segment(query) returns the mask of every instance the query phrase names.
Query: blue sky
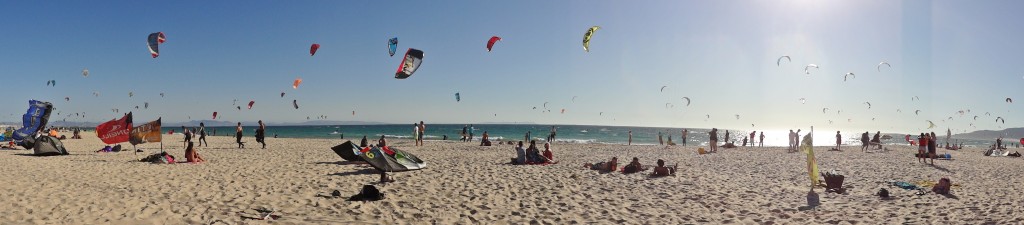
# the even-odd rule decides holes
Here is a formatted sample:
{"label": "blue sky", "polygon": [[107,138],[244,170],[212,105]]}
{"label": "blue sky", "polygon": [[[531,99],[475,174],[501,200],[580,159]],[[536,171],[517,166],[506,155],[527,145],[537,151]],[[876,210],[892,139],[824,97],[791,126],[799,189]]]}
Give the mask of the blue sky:
{"label": "blue sky", "polygon": [[[448,123],[512,122],[750,129],[786,129],[813,125],[820,128],[912,132],[928,131],[926,119],[939,126],[930,131],[992,129],[1023,126],[1024,118],[1016,117],[1023,103],[1006,104],[1003,99],[1023,97],[1018,86],[1024,79],[1019,59],[1024,58],[1022,3],[1017,1],[802,1],[423,1],[209,1],[0,2],[0,21],[4,21],[0,37],[0,73],[6,96],[0,100],[0,121],[19,121],[28,99],[51,100],[62,114],[84,112],[86,117],[67,120],[101,122],[131,109],[140,121],[162,117],[167,121],[206,119],[216,110],[224,121],[251,121],[300,122],[324,114],[331,120]],[[425,51],[423,66],[409,79],[397,80],[392,77],[407,47]],[[159,58],[152,59],[144,46],[147,34],[160,31],[167,35]],[[582,33],[594,25],[603,27],[593,36],[590,53],[582,51]],[[400,54],[387,56],[386,39],[398,36]],[[494,34],[503,38],[490,53],[485,50],[486,40]],[[237,111],[231,102],[236,98],[239,105],[256,100],[254,109]],[[311,43],[322,44],[316,56],[309,57],[308,50]],[[803,74],[804,65],[813,63],[822,68]],[[791,55],[793,61],[775,65],[780,55]],[[290,83],[299,76],[305,81],[296,91]],[[843,82],[843,73],[854,72],[857,78]],[[875,69],[880,61],[890,62],[892,68]],[[1006,118],[1006,124],[994,122],[996,115]],[[461,92],[462,102],[454,102],[455,92]],[[80,76],[83,68],[90,69],[90,77]],[[149,101],[150,109],[133,108]],[[45,86],[50,79],[58,81],[56,87]],[[540,112],[545,101],[552,112]],[[292,99],[298,101],[300,109],[291,108]],[[693,99],[688,108],[682,96]],[[960,117],[958,110],[972,110]]]}

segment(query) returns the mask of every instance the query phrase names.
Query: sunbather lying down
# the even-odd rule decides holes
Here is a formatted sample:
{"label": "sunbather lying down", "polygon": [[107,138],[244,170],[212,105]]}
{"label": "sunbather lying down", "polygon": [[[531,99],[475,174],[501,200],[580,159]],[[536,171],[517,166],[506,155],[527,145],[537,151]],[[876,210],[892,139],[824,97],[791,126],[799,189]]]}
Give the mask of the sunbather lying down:
{"label": "sunbather lying down", "polygon": [[651,176],[657,176],[655,177],[664,176],[674,176],[676,171],[678,170],[678,163],[677,163],[672,167],[666,167],[664,166],[665,162],[663,160],[659,159],[657,162],[657,167],[654,168],[652,173]]}
{"label": "sunbather lying down", "polygon": [[613,157],[610,162],[599,162],[595,164],[590,163],[586,163],[585,162],[584,167],[593,170],[598,170],[604,172],[608,172],[615,171],[617,168],[617,157]]}

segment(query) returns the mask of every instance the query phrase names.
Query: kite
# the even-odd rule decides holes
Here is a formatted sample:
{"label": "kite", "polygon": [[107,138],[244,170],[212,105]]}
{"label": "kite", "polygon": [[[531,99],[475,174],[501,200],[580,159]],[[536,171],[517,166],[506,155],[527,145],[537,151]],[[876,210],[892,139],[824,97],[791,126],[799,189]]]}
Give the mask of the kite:
{"label": "kite", "polygon": [[546,107],[549,102],[545,102],[543,105],[543,108],[546,109],[548,108]]}
{"label": "kite", "polygon": [[237,105],[237,99],[233,99],[233,104],[231,105]]}
{"label": "kite", "polygon": [[300,78],[296,78],[293,82],[293,89],[297,89],[298,86],[302,83],[302,79]]}
{"label": "kite", "polygon": [[93,92],[94,97],[98,97],[99,95],[99,93],[97,92]]}
{"label": "kite", "polygon": [[802,103],[800,104],[805,104],[806,103],[806,99],[805,98],[801,98],[798,100]]}
{"label": "kite", "polygon": [[996,120],[996,122],[999,122],[1001,120],[1004,125],[1005,123],[1005,119],[1004,119],[1001,117],[997,117]]}
{"label": "kite", "polygon": [[356,113],[355,111],[352,111],[352,112],[353,117]]}
{"label": "kite", "polygon": [[822,109],[823,114],[826,113],[827,113],[828,108],[827,107]]}
{"label": "kite", "polygon": [[239,110],[241,109],[240,106],[236,106],[237,110],[241,111]]}
{"label": "kite", "polygon": [[573,102],[575,102],[575,99],[579,96],[573,96],[571,100]]}
{"label": "kite", "polygon": [[293,105],[295,109],[298,109],[299,107],[297,103],[297,100],[293,100]]}
{"label": "kite", "polygon": [[973,119],[973,120],[977,120],[978,116],[974,116]]}
{"label": "kite", "polygon": [[863,102],[868,105],[868,109],[872,108],[871,107],[871,103],[869,102]]}
{"label": "kite", "polygon": [[134,93],[133,92],[129,92],[129,97],[133,97],[134,95]]}
{"label": "kite", "polygon": [[675,107],[670,104],[672,103],[666,103],[665,106],[665,108]]}
{"label": "kite", "polygon": [[501,40],[501,38],[497,36],[492,36],[487,43],[488,44],[486,46],[489,53],[491,51],[493,46],[496,42]]}
{"label": "kite", "polygon": [[160,96],[163,97],[166,95],[164,93],[160,93]]}
{"label": "kite", "polygon": [[281,92],[280,94],[281,95],[279,96],[283,98],[285,96],[285,92]]}
{"label": "kite", "polygon": [[406,53],[404,59],[398,68],[395,74],[395,79],[405,79],[413,75],[420,66],[422,62],[424,56],[424,52],[420,50],[409,48]]}
{"label": "kite", "polygon": [[780,66],[781,60],[782,59],[784,58],[787,59],[788,62],[791,62],[791,60],[790,56],[786,55],[784,55],[780,57],[777,60],[777,66]]}
{"label": "kite", "polygon": [[458,92],[455,93],[455,98],[457,102],[460,102],[461,100],[460,93]]}
{"label": "kite", "polygon": [[922,110],[915,110],[915,115],[919,115],[919,112]]}
{"label": "kite", "polygon": [[913,96],[912,99],[912,101],[916,99],[916,100],[920,100],[921,99],[917,96]]}
{"label": "kite", "polygon": [[928,123],[929,124],[927,129],[931,129],[935,127],[934,123],[932,121],[928,120],[926,120]]}
{"label": "kite", "polygon": [[985,116],[991,116],[989,112],[984,113],[987,115]]}
{"label": "kite", "polygon": [[847,79],[848,77],[852,77],[855,78],[855,74],[851,72],[844,74],[844,82],[848,80]]}
{"label": "kite", "polygon": [[691,102],[690,98],[688,97],[684,97],[681,99],[685,99],[687,103],[686,106],[689,106]]}
{"label": "kite", "polygon": [[249,109],[251,110],[255,102],[254,101],[250,101],[248,104],[248,109]]}
{"label": "kite", "polygon": [[55,80],[48,80],[47,82],[47,86],[54,86],[54,88],[56,83]]}
{"label": "kite", "polygon": [[148,109],[149,103],[148,102],[144,102],[144,108],[147,109]]}
{"label": "kite", "polygon": [[320,48],[320,45],[316,43],[315,43],[313,44],[312,44],[309,51],[311,56],[315,55],[316,51]]}
{"label": "kite", "polygon": [[810,74],[809,69],[813,67],[813,68],[817,69],[821,69],[820,68],[818,65],[814,64],[807,64],[809,65],[805,66],[805,74]]}
{"label": "kite", "polygon": [[592,36],[597,30],[601,28],[602,27],[597,26],[593,26],[588,29],[584,35],[583,43],[583,47],[586,52],[589,52],[589,44]]}
{"label": "kite", "polygon": [[735,116],[738,121],[740,119],[740,115],[736,114]]}
{"label": "kite", "polygon": [[388,40],[389,56],[393,57],[397,50],[398,41],[397,37],[394,37]]}
{"label": "kite", "polygon": [[564,114],[565,113],[565,109],[561,109],[561,114]]}
{"label": "kite", "polygon": [[1006,98],[1005,100],[1007,103],[1011,103],[1014,101],[1010,98]]}
{"label": "kite", "polygon": [[660,92],[663,92],[664,90],[667,86],[663,86],[660,88]]}
{"label": "kite", "polygon": [[161,44],[165,42],[165,37],[164,33],[160,32],[156,32],[158,33],[153,33],[149,34],[148,39],[148,48],[152,56],[152,58],[157,58],[159,55],[159,47],[158,49],[159,44]]}
{"label": "kite", "polygon": [[71,99],[68,97],[63,98],[67,101],[68,101]]}
{"label": "kite", "polygon": [[212,118],[215,120],[217,118],[218,112],[214,111],[212,115]]}
{"label": "kite", "polygon": [[710,115],[708,114],[706,114],[706,118],[709,119],[710,117]]}
{"label": "kite", "polygon": [[603,116],[603,112],[599,112],[599,116]]}
{"label": "kite", "polygon": [[876,68],[880,73],[880,67],[883,65],[885,65],[889,67],[890,69],[891,67],[892,66],[888,63],[884,61],[880,62],[876,67]]}
{"label": "kite", "polygon": [[897,113],[901,113],[902,112],[901,109],[897,109]]}
{"label": "kite", "polygon": [[83,69],[82,73],[83,77],[88,77],[89,73],[89,71],[86,67],[85,69]]}

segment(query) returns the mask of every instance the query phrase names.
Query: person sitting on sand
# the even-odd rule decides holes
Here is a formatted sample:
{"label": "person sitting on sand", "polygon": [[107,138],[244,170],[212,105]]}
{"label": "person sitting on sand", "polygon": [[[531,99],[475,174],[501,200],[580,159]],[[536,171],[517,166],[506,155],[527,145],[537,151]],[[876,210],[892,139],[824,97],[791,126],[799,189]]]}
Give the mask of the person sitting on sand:
{"label": "person sitting on sand", "polygon": [[368,141],[366,137],[366,135],[364,135],[361,140],[359,146],[362,147],[368,147]]}
{"label": "person sitting on sand", "polygon": [[674,176],[676,171],[677,171],[678,165],[679,164],[677,164],[672,167],[668,167],[664,166],[665,162],[663,160],[659,159],[657,162],[657,167],[654,168],[652,172],[651,176]]}
{"label": "person sitting on sand", "polygon": [[205,162],[205,158],[204,160],[197,152],[193,145],[193,142],[187,142],[187,147],[185,151],[185,156],[187,160],[187,162],[192,163],[198,163]]}
{"label": "person sitting on sand", "polygon": [[595,164],[589,163],[584,164],[584,167],[593,170],[598,170],[602,172],[612,172],[616,170],[617,170],[617,157],[613,157],[610,161],[606,162],[599,162]]}
{"label": "person sitting on sand", "polygon": [[636,173],[644,170],[641,163],[640,163],[638,158],[634,157],[632,161],[630,163],[623,167],[623,173],[626,174]]}
{"label": "person sitting on sand", "polygon": [[550,143],[546,142],[544,145],[545,150],[544,150],[543,154],[544,160],[546,160],[548,162],[553,162],[553,154],[551,150]]}
{"label": "person sitting on sand", "polygon": [[512,159],[514,165],[521,165],[526,164],[526,151],[523,147],[523,141],[519,141],[515,148],[517,157]]}
{"label": "person sitting on sand", "polygon": [[527,163],[543,163],[544,161],[541,157],[539,149],[536,146],[536,141],[534,140],[530,140],[530,144],[528,148],[526,149],[527,159]]}
{"label": "person sitting on sand", "polygon": [[482,138],[480,146],[491,146],[491,142],[489,139],[489,135],[487,131],[485,131],[482,136]]}

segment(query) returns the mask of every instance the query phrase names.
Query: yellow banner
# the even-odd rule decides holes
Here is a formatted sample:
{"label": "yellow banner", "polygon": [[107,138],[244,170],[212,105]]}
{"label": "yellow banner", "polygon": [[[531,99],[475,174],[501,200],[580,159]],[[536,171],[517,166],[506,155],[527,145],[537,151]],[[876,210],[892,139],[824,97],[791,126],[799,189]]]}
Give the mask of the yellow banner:
{"label": "yellow banner", "polygon": [[133,128],[131,129],[129,142],[133,145],[144,143],[157,142],[162,142],[161,135],[162,135],[161,128],[161,118],[157,118],[159,119]]}

